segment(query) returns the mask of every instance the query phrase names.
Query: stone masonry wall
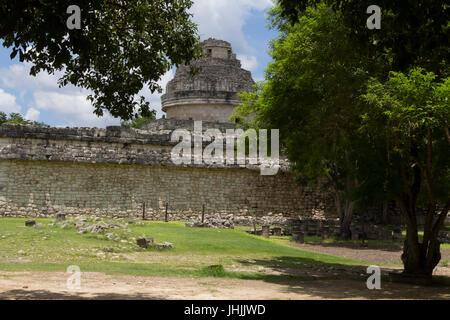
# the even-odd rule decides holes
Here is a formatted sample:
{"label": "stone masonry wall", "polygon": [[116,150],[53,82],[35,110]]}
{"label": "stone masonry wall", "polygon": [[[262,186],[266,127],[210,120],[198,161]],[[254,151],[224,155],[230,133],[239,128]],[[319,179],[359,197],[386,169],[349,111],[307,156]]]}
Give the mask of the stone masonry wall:
{"label": "stone masonry wall", "polygon": [[175,166],[170,159],[170,150],[172,146],[166,133],[152,134],[131,129],[112,128],[106,129],[67,129],[6,125],[0,127],[0,216],[25,216],[30,217],[53,216],[57,213],[76,214],[91,214],[115,217],[142,217],[144,202],[146,219],[164,220],[166,202],[170,220],[188,220],[201,215],[203,204],[207,215],[232,215],[269,217],[273,223],[284,224],[291,217],[334,216],[333,200],[320,189],[301,188],[288,171],[280,170],[276,176],[262,176],[258,170],[250,170],[244,166],[231,165]]}
{"label": "stone masonry wall", "polygon": [[127,165],[93,164],[32,161],[4,161],[0,162],[0,216],[53,216],[57,213],[76,214],[90,214],[115,217],[142,217],[144,201],[146,208],[145,217],[149,219],[164,220],[166,202],[170,220],[188,220],[201,214],[203,204],[207,215],[223,215],[272,216],[276,219],[303,216],[311,216],[325,209],[326,199],[318,199],[310,189],[301,190],[289,174],[281,173],[276,176],[261,176],[257,172],[221,169],[205,169]]}

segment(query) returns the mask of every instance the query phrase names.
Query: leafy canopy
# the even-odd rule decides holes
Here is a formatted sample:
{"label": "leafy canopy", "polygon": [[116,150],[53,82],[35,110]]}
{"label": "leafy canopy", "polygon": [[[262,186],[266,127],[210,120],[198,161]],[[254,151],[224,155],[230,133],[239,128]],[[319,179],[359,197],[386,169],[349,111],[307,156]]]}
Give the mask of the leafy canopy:
{"label": "leafy canopy", "polygon": [[161,89],[157,82],[172,66],[188,62],[200,55],[200,49],[196,26],[191,20],[191,15],[187,10],[193,5],[191,0],[163,0],[159,1],[145,0],[79,0],[75,2],[81,9],[81,29],[68,30],[66,22],[70,15],[66,13],[68,7],[75,3],[71,0],[9,0],[0,2],[0,39],[3,39],[3,46],[11,48],[11,59],[18,54],[20,60],[32,63],[30,72],[33,76],[43,70],[51,74],[62,69],[65,74],[58,80],[61,87],[70,84],[93,91],[89,97],[95,108],[94,113],[101,117],[106,109],[111,115],[127,120],[140,114],[146,116],[150,115],[149,104],[143,96],[136,97],[146,84],[152,93]]}
{"label": "leafy canopy", "polygon": [[246,117],[255,114],[249,125],[260,127],[280,128],[280,141],[285,148],[294,170],[301,176],[309,180],[313,180],[332,174],[336,176],[352,170],[351,160],[355,147],[356,132],[360,122],[359,113],[361,102],[359,98],[369,77],[367,69],[376,70],[376,66],[382,64],[355,51],[353,41],[347,36],[348,30],[342,22],[342,16],[322,4],[316,8],[308,8],[296,24],[290,25],[280,19],[280,10],[276,7],[271,13],[272,25],[280,30],[279,37],[271,42],[271,53],[273,60],[266,69],[266,81],[258,83],[256,92],[240,94],[243,104],[237,107],[234,117],[240,118],[242,123]]}
{"label": "leafy canopy", "polygon": [[390,193],[392,198],[403,198],[409,194],[417,193],[417,200],[435,201],[442,204],[449,199],[450,185],[450,137],[447,132],[450,125],[450,78],[444,79],[440,82],[436,82],[436,75],[430,72],[426,72],[421,68],[412,68],[408,74],[392,72],[388,81],[381,83],[376,79],[372,79],[368,86],[367,92],[363,97],[369,105],[362,117],[363,121],[361,132],[366,135],[367,141],[379,155],[378,158],[384,166],[379,167],[372,160],[371,169],[365,173],[380,176],[386,181],[385,190]]}
{"label": "leafy canopy", "polygon": [[[381,0],[376,1],[366,0],[277,0],[283,12],[281,16],[293,23],[299,20],[309,6],[315,6],[320,3],[325,3],[343,15],[343,22],[352,31],[348,34],[357,40],[355,50],[359,50],[364,53],[369,52],[373,55],[377,56],[385,54],[392,54],[393,60],[393,70],[406,72],[414,65],[423,67],[428,70],[432,71],[441,77],[448,76],[449,68],[449,56],[450,22],[448,18],[450,14],[450,6],[447,0],[415,0],[403,1]],[[380,30],[369,30],[365,24],[369,15],[365,12],[369,6],[374,4],[379,5],[382,14]]]}
{"label": "leafy canopy", "polygon": [[122,126],[126,126],[137,129],[141,129],[144,124],[152,121],[155,120],[156,116],[156,112],[157,111],[153,110],[150,112],[150,116],[144,116],[140,115],[136,117],[131,120],[126,121],[122,121],[121,124]]}
{"label": "leafy canopy", "polygon": [[9,123],[13,124],[30,125],[47,126],[45,123],[34,121],[24,119],[22,115],[18,113],[10,113],[9,116],[5,113],[4,112],[0,112],[0,125],[6,124]]}

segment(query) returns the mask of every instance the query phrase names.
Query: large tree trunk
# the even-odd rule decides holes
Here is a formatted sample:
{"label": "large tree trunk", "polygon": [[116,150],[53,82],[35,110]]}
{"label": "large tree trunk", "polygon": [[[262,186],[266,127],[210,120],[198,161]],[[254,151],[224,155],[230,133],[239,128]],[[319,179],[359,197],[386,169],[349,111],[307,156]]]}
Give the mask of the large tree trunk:
{"label": "large tree trunk", "polygon": [[429,276],[432,275],[432,272],[439,262],[441,258],[440,249],[440,243],[437,238],[431,239],[426,243],[420,243],[414,240],[413,237],[407,237],[405,241],[403,250],[402,259],[404,266],[404,274],[413,274]]}
{"label": "large tree trunk", "polygon": [[383,203],[383,207],[382,222],[384,224],[388,224],[388,217],[389,207],[389,203],[388,201],[384,201]]}
{"label": "large tree trunk", "polygon": [[[427,223],[425,226],[423,241],[422,243],[419,242],[417,224],[414,208],[408,208],[403,201],[397,201],[401,210],[407,221],[407,235],[404,244],[402,259],[404,266],[403,274],[423,276],[431,276],[435,267],[436,267],[441,258],[440,249],[440,243],[437,238],[439,231],[443,225],[444,221],[449,209],[449,201],[440,213],[437,220],[433,223]],[[431,221],[435,211],[430,207],[428,212],[427,221]]]}
{"label": "large tree trunk", "polygon": [[345,201],[342,211],[343,211],[343,216],[341,220],[341,234],[344,239],[347,240],[351,239],[352,235],[350,226],[352,221],[353,215],[353,210],[354,202],[350,201]]}
{"label": "large tree trunk", "polygon": [[353,203],[352,203],[348,201],[343,201],[341,200],[341,196],[338,192],[335,195],[335,204],[339,214],[340,229],[340,233],[341,237],[345,240],[347,240],[351,239],[351,231],[350,227],[353,213]]}

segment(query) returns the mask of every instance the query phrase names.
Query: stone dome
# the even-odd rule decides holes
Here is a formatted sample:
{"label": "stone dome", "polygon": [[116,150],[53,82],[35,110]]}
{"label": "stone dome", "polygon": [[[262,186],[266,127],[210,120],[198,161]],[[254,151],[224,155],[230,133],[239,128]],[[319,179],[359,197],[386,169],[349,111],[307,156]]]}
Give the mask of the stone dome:
{"label": "stone dome", "polygon": [[[202,48],[205,55],[201,58],[192,62],[189,66],[183,65],[179,66],[173,79],[169,81],[166,88],[166,92],[162,97],[162,109],[167,115],[167,119],[188,120],[199,120],[208,121],[227,122],[234,109],[240,102],[237,95],[238,92],[254,92],[254,82],[250,72],[241,68],[241,64],[232,51],[231,43],[224,41],[210,38],[201,43]],[[200,67],[200,72],[193,76],[190,73],[191,66]]]}

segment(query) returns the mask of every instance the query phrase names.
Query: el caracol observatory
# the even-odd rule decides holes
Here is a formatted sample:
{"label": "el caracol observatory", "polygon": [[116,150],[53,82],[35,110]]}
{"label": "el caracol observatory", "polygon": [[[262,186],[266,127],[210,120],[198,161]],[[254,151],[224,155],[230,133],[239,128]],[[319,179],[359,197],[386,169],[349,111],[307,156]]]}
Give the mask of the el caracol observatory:
{"label": "el caracol observatory", "polygon": [[[253,92],[254,81],[249,71],[243,69],[240,62],[236,57],[229,42],[210,38],[200,43],[204,53],[204,57],[194,61],[189,65],[182,65],[177,68],[174,78],[167,84],[166,92],[162,97],[162,109],[166,114],[168,119],[185,120],[198,120],[214,122],[228,122],[235,107],[241,103],[236,93],[243,92]],[[200,67],[200,72],[194,75],[190,74],[191,67]]]}

